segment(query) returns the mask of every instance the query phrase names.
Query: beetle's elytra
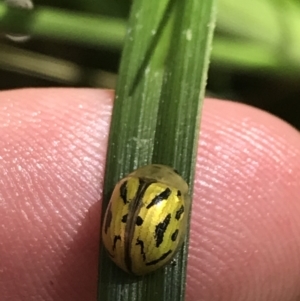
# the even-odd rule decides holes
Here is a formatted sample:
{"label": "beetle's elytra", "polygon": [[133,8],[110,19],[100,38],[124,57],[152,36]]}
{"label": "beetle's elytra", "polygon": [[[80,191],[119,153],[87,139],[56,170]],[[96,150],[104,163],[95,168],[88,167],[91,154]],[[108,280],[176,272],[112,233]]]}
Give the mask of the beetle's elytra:
{"label": "beetle's elytra", "polygon": [[121,268],[125,271],[137,275],[143,275],[154,271],[163,266],[171,260],[183,241],[187,226],[187,217],[189,212],[190,200],[188,193],[188,185],[178,173],[178,172],[171,168],[163,165],[154,164],[142,167],[136,170],[117,183],[112,194],[105,216],[102,229],[102,238],[106,249],[112,260]]}

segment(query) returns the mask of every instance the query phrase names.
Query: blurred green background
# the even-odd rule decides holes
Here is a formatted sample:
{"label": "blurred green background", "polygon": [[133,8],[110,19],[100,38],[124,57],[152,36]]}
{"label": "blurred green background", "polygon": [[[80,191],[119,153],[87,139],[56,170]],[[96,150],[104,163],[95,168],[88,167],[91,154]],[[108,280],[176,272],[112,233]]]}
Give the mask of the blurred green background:
{"label": "blurred green background", "polygon": [[[123,38],[126,32],[126,23],[131,4],[130,0],[54,0],[50,1],[42,0],[34,4],[34,8],[26,15],[7,8],[6,2],[23,3],[30,1],[4,0],[0,3],[0,26],[1,30],[0,53],[0,84],[2,90],[27,87],[90,87],[115,88]],[[300,0],[219,0],[217,25],[215,33],[207,89],[207,95],[246,103],[266,110],[280,117],[300,129]],[[25,42],[18,42],[6,36],[11,33],[23,35],[30,32],[30,38]]]}

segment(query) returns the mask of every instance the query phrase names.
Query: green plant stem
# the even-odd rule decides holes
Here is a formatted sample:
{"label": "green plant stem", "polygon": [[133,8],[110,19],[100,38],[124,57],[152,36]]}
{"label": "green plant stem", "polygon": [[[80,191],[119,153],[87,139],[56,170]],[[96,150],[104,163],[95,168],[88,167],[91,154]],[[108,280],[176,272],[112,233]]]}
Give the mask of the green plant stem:
{"label": "green plant stem", "polygon": [[126,28],[126,21],[122,19],[110,18],[104,16],[79,13],[44,7],[35,7],[32,11],[10,8],[0,2],[0,29],[5,32],[14,32],[20,34],[29,34],[35,37],[58,39],[66,41],[71,41],[83,44],[119,49],[122,47]]}
{"label": "green plant stem", "polygon": [[[103,214],[108,203],[112,189],[119,179],[139,166],[149,163],[159,163],[169,165],[177,169],[190,184],[190,192],[192,193],[196,149],[199,130],[200,115],[206,80],[214,24],[215,6],[214,0],[203,1],[195,0],[178,1],[174,0],[135,0],[133,5],[128,27],[121,63],[111,126],[104,187]],[[187,239],[185,245],[176,255],[176,266],[170,265],[144,277],[136,277],[126,274],[115,266],[108,257],[103,248],[100,249],[100,274],[98,294],[98,301],[125,301],[129,300],[158,301],[184,301],[185,289],[187,250]]]}

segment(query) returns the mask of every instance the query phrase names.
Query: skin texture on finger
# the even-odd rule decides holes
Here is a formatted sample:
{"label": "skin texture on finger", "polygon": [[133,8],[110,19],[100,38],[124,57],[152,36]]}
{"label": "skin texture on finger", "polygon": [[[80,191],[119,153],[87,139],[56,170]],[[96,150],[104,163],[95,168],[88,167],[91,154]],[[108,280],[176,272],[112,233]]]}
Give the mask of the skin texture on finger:
{"label": "skin texture on finger", "polygon": [[289,125],[271,115],[248,106],[230,102],[206,101],[204,105],[196,174],[194,200],[192,214],[190,253],[188,269],[188,279],[187,300],[270,301],[300,300],[300,234],[300,134]]}
{"label": "skin texture on finger", "polygon": [[[32,300],[70,301],[95,300],[97,280],[100,209],[100,202],[108,134],[112,105],[113,92],[87,89],[34,89],[0,92],[0,289],[1,301]],[[196,173],[192,217],[190,253],[188,269],[187,300],[258,301],[296,300],[299,294],[300,264],[299,260],[300,242],[299,236],[300,226],[299,214],[300,140],[299,133],[282,121],[261,111],[236,103],[208,99],[204,105]]]}
{"label": "skin texture on finger", "polygon": [[40,91],[26,90],[2,92],[0,100],[0,221],[0,256],[1,260],[0,277],[0,289],[1,301],[27,300],[95,300],[96,290],[99,235],[100,203],[106,149],[112,105],[112,92],[92,90],[45,89]]}

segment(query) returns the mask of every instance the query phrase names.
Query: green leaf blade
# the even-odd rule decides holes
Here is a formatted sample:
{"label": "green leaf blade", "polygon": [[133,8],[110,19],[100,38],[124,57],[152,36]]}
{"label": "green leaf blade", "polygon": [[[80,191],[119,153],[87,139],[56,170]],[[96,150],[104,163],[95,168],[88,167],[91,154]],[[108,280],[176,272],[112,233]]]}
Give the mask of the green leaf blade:
{"label": "green leaf blade", "polygon": [[[127,37],[125,43],[116,93],[107,159],[103,206],[107,206],[112,189],[118,180],[136,168],[149,163],[158,163],[175,167],[189,183],[192,191],[196,150],[199,131],[200,110],[204,93],[212,36],[215,13],[215,0],[204,1],[194,0],[179,1],[173,0],[148,1],[138,0],[133,4]],[[188,246],[186,242],[176,256],[176,265],[170,265],[144,277],[137,277],[125,274],[110,261],[103,248],[100,251],[100,276],[98,300],[105,301],[109,300],[182,301],[185,295],[186,263]]]}

